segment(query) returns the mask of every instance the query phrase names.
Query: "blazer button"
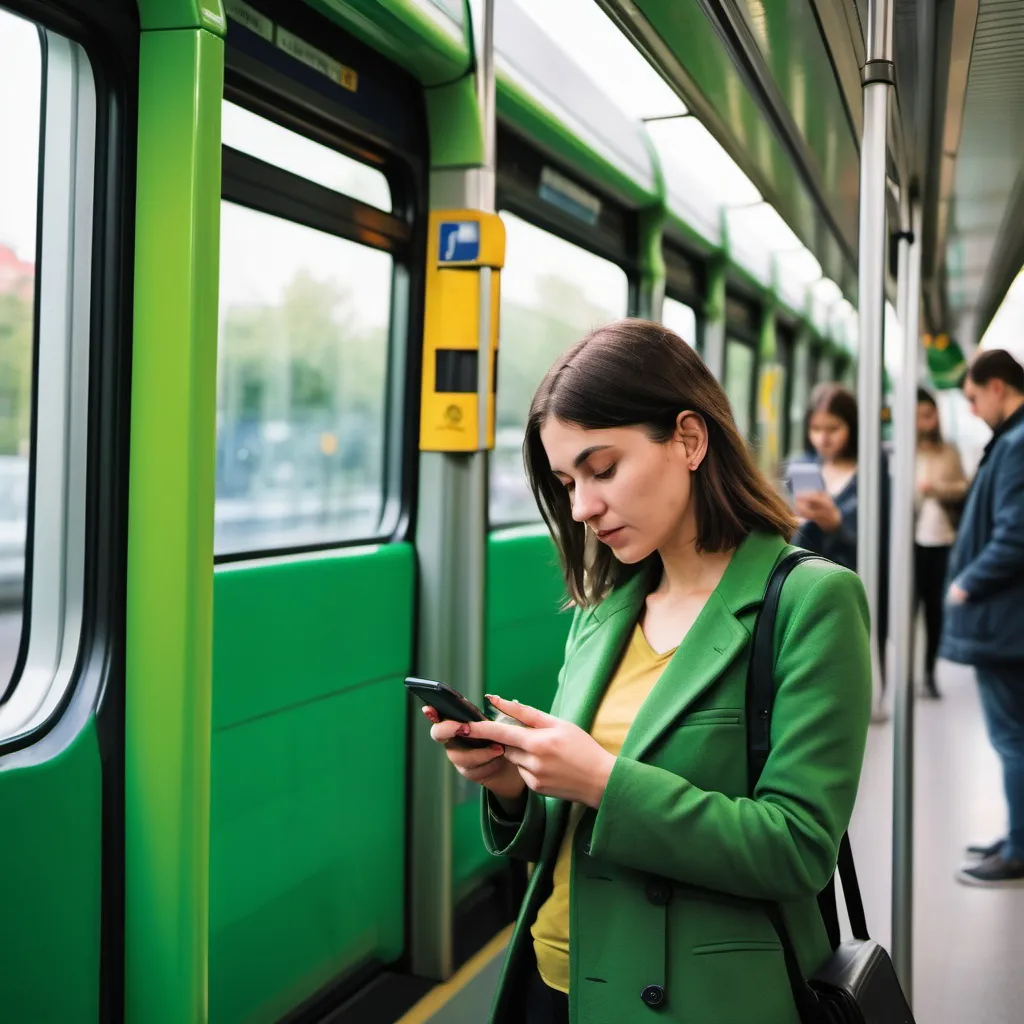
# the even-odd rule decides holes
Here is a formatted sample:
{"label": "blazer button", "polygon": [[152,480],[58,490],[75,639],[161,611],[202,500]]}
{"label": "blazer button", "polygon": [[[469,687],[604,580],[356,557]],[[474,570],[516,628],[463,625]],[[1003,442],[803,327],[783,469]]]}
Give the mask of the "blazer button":
{"label": "blazer button", "polygon": [[665,1002],[666,996],[664,988],[659,985],[649,985],[644,988],[641,994],[641,1000],[649,1007],[657,1009],[663,1006]]}
{"label": "blazer button", "polygon": [[650,903],[656,906],[665,906],[671,901],[672,895],[672,889],[670,884],[663,880],[652,880],[647,883],[645,890],[646,896]]}

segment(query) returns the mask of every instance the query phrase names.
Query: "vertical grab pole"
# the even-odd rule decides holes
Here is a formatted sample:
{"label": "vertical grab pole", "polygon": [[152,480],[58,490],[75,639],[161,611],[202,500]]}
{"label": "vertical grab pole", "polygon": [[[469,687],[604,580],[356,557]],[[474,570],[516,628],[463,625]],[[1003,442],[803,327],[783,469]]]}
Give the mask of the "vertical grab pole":
{"label": "vertical grab pole", "polygon": [[887,126],[890,92],[895,83],[893,64],[893,0],[869,0],[867,60],[862,72],[863,94],[863,125],[860,172],[859,248],[859,305],[860,321],[858,395],[860,408],[859,423],[857,570],[865,587],[871,621],[873,663],[877,663],[879,574],[881,419],[881,394],[886,230],[885,217]]}
{"label": "vertical grab pole", "polygon": [[912,998],[913,936],[913,898],[914,740],[913,643],[914,602],[913,597],[914,490],[916,447],[916,396],[918,373],[921,254],[921,208],[918,202],[909,203],[901,202],[904,225],[899,237],[899,319],[902,329],[902,368],[896,391],[894,414],[895,461],[893,477],[890,561],[890,631],[894,647],[894,732],[892,954],[895,967],[909,1002]]}
{"label": "vertical grab pole", "polygon": [[[420,450],[416,538],[418,566],[418,674],[450,683],[482,706],[484,689],[488,473],[488,453],[494,442],[496,349],[501,265],[504,257],[504,233],[495,212],[495,87],[493,54],[494,0],[470,0],[467,20],[475,74],[427,91],[428,116],[433,142],[428,233],[420,421]],[[457,807],[478,798],[479,789],[456,776],[439,746],[431,741],[419,715],[414,713],[410,783],[410,962],[414,975],[445,981],[454,971],[453,829]],[[455,361],[474,368],[472,391],[443,367]]]}

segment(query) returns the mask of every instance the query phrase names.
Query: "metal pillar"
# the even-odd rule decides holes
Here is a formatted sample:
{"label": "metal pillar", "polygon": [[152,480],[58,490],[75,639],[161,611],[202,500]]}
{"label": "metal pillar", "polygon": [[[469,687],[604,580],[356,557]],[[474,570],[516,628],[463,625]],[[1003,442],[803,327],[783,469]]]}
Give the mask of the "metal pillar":
{"label": "metal pillar", "polygon": [[[487,376],[491,309],[491,269],[480,268],[480,319],[481,353],[478,363],[478,450],[471,452],[422,451],[419,464],[419,497],[416,536],[419,576],[419,617],[417,671],[421,675],[451,683],[481,707],[483,703],[488,478],[487,423],[492,396]],[[453,972],[452,820],[454,804],[478,797],[478,787],[462,783],[449,765],[441,747],[433,742],[417,716],[412,741],[411,806],[412,847],[416,854],[410,866],[411,894],[410,949],[412,973],[437,980],[446,980]],[[480,165],[432,171],[430,182],[430,206],[435,209],[495,211],[495,88],[493,54],[494,0],[472,0],[473,51],[476,57],[475,88],[483,139]]]}
{"label": "metal pillar", "polygon": [[726,287],[727,261],[723,257],[712,262],[708,272],[702,342],[704,362],[718,381],[724,384],[725,362],[725,345]]}
{"label": "metal pillar", "polygon": [[895,391],[893,416],[895,451],[893,474],[890,556],[890,602],[889,631],[894,646],[894,669],[892,683],[894,694],[893,866],[892,907],[892,957],[908,1000],[912,998],[913,898],[914,741],[914,700],[913,677],[914,627],[913,559],[914,547],[914,490],[916,447],[916,396],[918,376],[921,251],[921,206],[914,202],[899,240],[899,319],[902,330],[902,369]]}
{"label": "metal pillar", "polygon": [[858,361],[859,436],[858,491],[858,571],[866,590],[871,620],[873,663],[878,664],[877,627],[879,583],[881,392],[884,315],[884,276],[886,244],[886,177],[887,123],[890,92],[895,82],[893,66],[893,0],[870,0],[868,13],[867,60],[863,70],[863,125],[860,172],[859,246],[859,301],[860,331]]}

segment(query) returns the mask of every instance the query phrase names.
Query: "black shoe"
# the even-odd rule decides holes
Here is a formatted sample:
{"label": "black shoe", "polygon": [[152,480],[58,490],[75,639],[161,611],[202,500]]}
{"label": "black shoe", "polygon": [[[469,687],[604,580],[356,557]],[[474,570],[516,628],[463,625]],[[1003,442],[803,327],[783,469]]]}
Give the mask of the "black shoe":
{"label": "black shoe", "polygon": [[1001,853],[1006,841],[1004,838],[987,845],[974,844],[967,847],[966,852],[968,856],[982,860]]}
{"label": "black shoe", "polygon": [[924,694],[927,698],[937,700],[941,699],[941,694],[938,690],[936,685],[934,679],[926,679],[924,691]]}
{"label": "black shoe", "polygon": [[964,884],[985,887],[992,887],[1024,885],[1024,861],[1015,859],[1006,859],[1000,854],[995,854],[972,866],[960,869],[957,874],[957,880]]}

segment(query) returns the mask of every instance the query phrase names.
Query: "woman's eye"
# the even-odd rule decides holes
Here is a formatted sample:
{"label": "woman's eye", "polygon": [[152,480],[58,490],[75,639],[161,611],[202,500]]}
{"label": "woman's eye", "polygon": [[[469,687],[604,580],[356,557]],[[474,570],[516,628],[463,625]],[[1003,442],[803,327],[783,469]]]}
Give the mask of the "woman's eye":
{"label": "woman's eye", "polygon": [[614,464],[607,469],[601,472],[595,472],[594,475],[595,479],[604,480],[610,479],[614,473],[615,469],[615,465]]}

